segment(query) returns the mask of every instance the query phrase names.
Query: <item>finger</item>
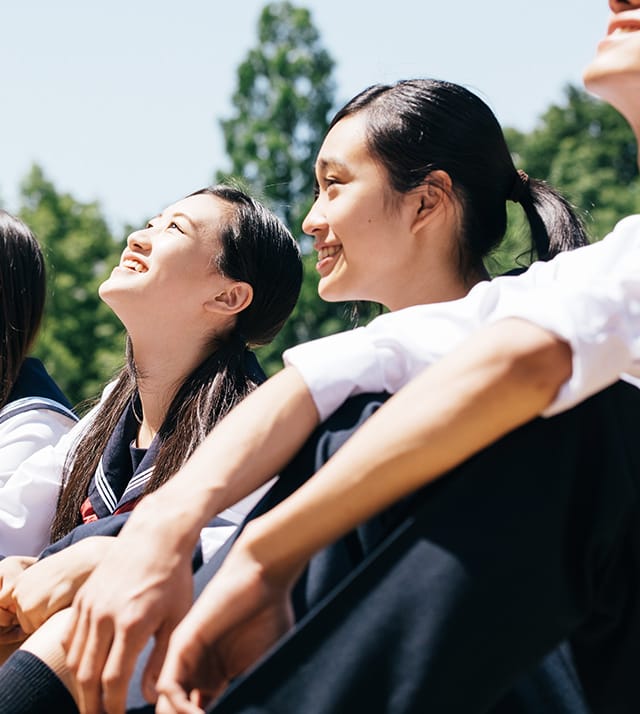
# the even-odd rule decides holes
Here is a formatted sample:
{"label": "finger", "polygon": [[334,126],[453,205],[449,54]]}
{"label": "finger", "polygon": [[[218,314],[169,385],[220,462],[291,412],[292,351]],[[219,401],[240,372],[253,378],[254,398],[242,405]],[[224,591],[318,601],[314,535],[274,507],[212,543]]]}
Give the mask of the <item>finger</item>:
{"label": "finger", "polygon": [[17,622],[22,629],[25,633],[30,634],[34,632],[37,627],[33,622],[28,612],[23,612],[21,608],[18,606],[16,613]]}
{"label": "finger", "polygon": [[129,627],[116,632],[113,643],[102,673],[102,700],[105,711],[109,714],[119,714],[125,711],[128,689],[128,685],[134,670],[138,656],[151,636],[146,627]]}
{"label": "finger", "polygon": [[183,694],[185,693],[179,689],[172,695],[163,693],[159,697],[156,706],[156,714],[203,714],[203,710]]}
{"label": "finger", "polygon": [[[74,669],[80,703],[80,710],[85,714],[102,714],[102,684],[101,679],[103,668],[113,640],[113,629],[111,621],[106,618],[98,618],[93,626],[85,629],[88,635],[82,645],[73,643],[72,650],[77,659],[73,659]],[[75,641],[79,638],[76,631]]]}
{"label": "finger", "polygon": [[157,697],[156,684],[162,668],[166,656],[172,629],[165,624],[155,635],[155,643],[152,651],[144,671],[142,681],[142,692],[145,699],[150,702],[155,702]]}
{"label": "finger", "polygon": [[75,672],[79,658],[78,646],[83,643],[86,637],[88,622],[81,600],[77,598],[75,603],[71,605],[69,620],[61,641],[62,646],[67,654],[67,666]]}

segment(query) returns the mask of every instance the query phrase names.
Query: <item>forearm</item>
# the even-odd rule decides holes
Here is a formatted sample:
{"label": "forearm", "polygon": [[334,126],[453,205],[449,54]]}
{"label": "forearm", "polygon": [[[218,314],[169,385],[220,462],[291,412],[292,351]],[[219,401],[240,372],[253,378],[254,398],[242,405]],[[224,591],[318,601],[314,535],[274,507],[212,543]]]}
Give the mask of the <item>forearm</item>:
{"label": "forearm", "polygon": [[519,320],[505,320],[481,331],[457,351],[427,370],[380,408],[312,479],[284,502],[249,526],[240,541],[266,569],[276,575],[281,570],[286,578],[300,569],[312,554],[381,510],[443,474],[500,437],[541,413],[571,373],[571,354],[568,347],[540,328]]}
{"label": "forearm", "polygon": [[133,513],[122,531],[128,533],[148,525],[154,527],[158,522],[157,514],[162,513],[171,520],[172,537],[182,550],[190,551],[197,540],[200,530],[214,516],[251,493],[270,479],[293,457],[317,425],[319,418],[309,391],[295,369],[289,367],[270,379],[231,411],[213,430],[178,473],[163,487],[143,500]]}

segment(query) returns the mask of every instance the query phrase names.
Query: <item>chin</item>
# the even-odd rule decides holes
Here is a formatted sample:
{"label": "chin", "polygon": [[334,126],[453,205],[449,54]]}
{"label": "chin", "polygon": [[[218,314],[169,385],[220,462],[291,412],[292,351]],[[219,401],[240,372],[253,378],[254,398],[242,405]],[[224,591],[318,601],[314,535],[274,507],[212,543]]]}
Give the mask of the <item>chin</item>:
{"label": "chin", "polygon": [[636,91],[640,78],[640,43],[634,42],[632,47],[626,46],[612,46],[600,51],[583,72],[583,80],[587,90],[615,105],[612,99],[617,96],[623,96],[631,91]]}

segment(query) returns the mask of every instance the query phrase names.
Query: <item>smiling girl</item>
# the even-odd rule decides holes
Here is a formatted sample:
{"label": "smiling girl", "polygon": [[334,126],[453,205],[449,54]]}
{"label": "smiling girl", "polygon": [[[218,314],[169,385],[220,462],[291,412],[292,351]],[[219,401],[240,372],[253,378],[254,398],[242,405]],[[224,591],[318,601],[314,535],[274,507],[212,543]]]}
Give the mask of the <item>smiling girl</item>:
{"label": "smiling girl", "polygon": [[[120,262],[100,288],[100,295],[127,327],[127,364],[115,381],[106,388],[100,402],[51,452],[26,461],[18,472],[38,484],[38,489],[23,504],[22,522],[0,543],[3,554],[35,555],[48,542],[50,528],[54,541],[71,532],[77,526],[131,510],[143,494],[155,489],[175,472],[217,421],[265,378],[249,347],[267,343],[275,336],[295,304],[301,281],[301,262],[297,245],[281,222],[260,205],[238,190],[222,186],[203,190],[178,201],[129,237]],[[212,549],[242,516],[242,510],[229,512],[215,524],[223,527],[214,535]],[[126,516],[104,522],[119,526]]]}

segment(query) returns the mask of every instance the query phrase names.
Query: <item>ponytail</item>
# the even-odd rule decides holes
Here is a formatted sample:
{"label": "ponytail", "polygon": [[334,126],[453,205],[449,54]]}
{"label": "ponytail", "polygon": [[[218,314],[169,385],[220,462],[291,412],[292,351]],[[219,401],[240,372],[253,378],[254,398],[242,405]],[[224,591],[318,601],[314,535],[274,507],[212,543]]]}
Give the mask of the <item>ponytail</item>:
{"label": "ponytail", "polygon": [[589,241],[583,224],[568,201],[544,181],[530,178],[524,171],[518,171],[514,180],[514,187],[508,199],[520,203],[525,213],[530,227],[532,250],[539,260],[545,261],[564,251],[587,245]]}

